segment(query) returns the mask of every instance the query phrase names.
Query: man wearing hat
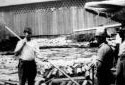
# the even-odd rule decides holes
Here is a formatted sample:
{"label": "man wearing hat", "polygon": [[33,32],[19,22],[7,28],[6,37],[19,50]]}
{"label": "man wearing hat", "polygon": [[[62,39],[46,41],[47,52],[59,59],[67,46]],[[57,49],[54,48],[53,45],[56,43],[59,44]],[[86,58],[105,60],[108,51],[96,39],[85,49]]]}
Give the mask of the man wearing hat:
{"label": "man wearing hat", "polygon": [[110,85],[111,83],[111,78],[112,80],[111,75],[111,71],[110,70],[113,66],[114,51],[111,46],[110,46],[106,40],[107,34],[106,29],[102,27],[103,28],[100,28],[96,30],[96,34],[95,35],[97,40],[99,44],[99,49],[97,53],[97,58],[98,56],[97,61],[97,66],[96,64],[97,68],[97,85]]}
{"label": "man wearing hat", "polygon": [[119,55],[118,53],[119,59],[117,64],[117,68],[116,73],[117,71],[116,76],[116,85],[125,85],[125,24],[122,24],[122,27],[119,33],[121,38],[122,38],[122,42],[119,49]]}
{"label": "man wearing hat", "polygon": [[26,81],[28,81],[28,85],[34,85],[34,80],[36,76],[37,71],[36,66],[35,57],[37,56],[35,50],[38,50],[39,52],[39,48],[36,42],[32,40],[31,39],[32,32],[31,28],[27,27],[24,29],[24,32],[25,38],[19,41],[16,46],[15,51],[15,55],[19,57],[18,71],[19,81],[19,85],[25,85]]}

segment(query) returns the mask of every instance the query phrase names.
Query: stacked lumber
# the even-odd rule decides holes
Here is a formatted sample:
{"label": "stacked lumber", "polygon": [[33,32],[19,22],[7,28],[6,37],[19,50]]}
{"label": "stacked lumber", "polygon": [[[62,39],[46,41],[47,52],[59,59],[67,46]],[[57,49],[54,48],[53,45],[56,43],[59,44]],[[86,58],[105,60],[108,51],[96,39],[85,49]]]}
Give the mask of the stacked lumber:
{"label": "stacked lumber", "polygon": [[[67,74],[73,79],[77,81],[80,85],[91,85],[93,84],[93,80],[94,74],[96,71],[95,67],[93,66],[92,59],[88,58],[84,58],[83,60],[79,59],[75,61],[65,61],[61,60],[60,63],[60,64],[57,62],[54,63],[54,61],[52,62],[58,66],[58,68],[59,68],[65,72]],[[44,71],[42,70],[40,70],[39,74],[42,74],[44,79],[46,80],[42,82],[44,83],[42,84],[53,85],[77,85],[74,83],[61,72],[57,69],[50,65],[46,63],[46,66],[44,62],[44,66],[46,67],[43,67]]]}
{"label": "stacked lumber", "polygon": [[[91,66],[89,64],[83,65],[85,64],[75,64],[72,66],[60,66],[58,67],[70,76],[73,77],[80,76],[84,76],[84,77],[92,79],[92,77]],[[43,75],[46,79],[53,78],[53,77],[56,78],[65,78],[65,75],[58,70],[52,66],[51,68],[45,69],[44,75]]]}

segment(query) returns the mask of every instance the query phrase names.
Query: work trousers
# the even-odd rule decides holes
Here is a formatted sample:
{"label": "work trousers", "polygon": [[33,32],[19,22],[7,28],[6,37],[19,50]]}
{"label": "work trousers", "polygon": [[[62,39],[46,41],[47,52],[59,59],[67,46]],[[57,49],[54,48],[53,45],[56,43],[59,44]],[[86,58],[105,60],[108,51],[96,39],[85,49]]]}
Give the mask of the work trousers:
{"label": "work trousers", "polygon": [[113,75],[112,76],[111,71],[107,71],[103,70],[105,71],[99,73],[98,71],[97,76],[97,85],[110,85],[112,83]]}
{"label": "work trousers", "polygon": [[21,59],[19,60],[18,71],[19,81],[19,85],[25,85],[26,81],[28,82],[28,85],[34,85],[36,75],[37,71],[36,68],[36,64],[34,60],[30,61],[26,61]]}
{"label": "work trousers", "polygon": [[[101,62],[98,62],[99,65],[97,66],[97,73],[96,76],[97,76],[97,85],[110,85],[112,83],[113,80],[113,75],[110,69],[107,69],[108,67],[105,67],[103,64],[101,64]],[[99,63],[100,63],[100,64]]]}
{"label": "work trousers", "polygon": [[116,81],[116,85],[125,85],[125,59],[121,59],[123,60],[119,60],[118,63],[117,68]]}

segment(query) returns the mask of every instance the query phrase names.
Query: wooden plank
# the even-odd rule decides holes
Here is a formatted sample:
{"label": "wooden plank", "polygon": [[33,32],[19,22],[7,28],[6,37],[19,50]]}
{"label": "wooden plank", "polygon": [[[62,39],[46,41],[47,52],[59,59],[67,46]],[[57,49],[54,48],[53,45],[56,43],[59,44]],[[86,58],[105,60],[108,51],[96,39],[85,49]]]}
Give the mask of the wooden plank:
{"label": "wooden plank", "polygon": [[53,34],[58,34],[57,21],[57,10],[56,12],[57,9],[56,8],[52,8],[53,12],[52,13],[52,19],[53,17],[52,22],[52,34],[55,35]]}
{"label": "wooden plank", "polygon": [[[67,78],[60,78],[56,79],[52,79],[52,82],[58,82],[65,81],[69,81],[71,79]],[[85,80],[85,77],[81,76],[77,77],[70,77],[74,80]]]}
{"label": "wooden plank", "polygon": [[7,84],[12,85],[18,85],[19,83],[19,81],[15,81],[7,80],[0,80],[0,85],[9,85]]}
{"label": "wooden plank", "polygon": [[[84,31],[95,30],[100,28],[100,26],[96,27],[94,27],[86,29],[84,29],[74,30],[74,32]],[[103,28],[104,27],[105,28],[116,27],[120,27],[121,25],[121,23],[116,23],[118,24],[114,24],[101,26]]]}

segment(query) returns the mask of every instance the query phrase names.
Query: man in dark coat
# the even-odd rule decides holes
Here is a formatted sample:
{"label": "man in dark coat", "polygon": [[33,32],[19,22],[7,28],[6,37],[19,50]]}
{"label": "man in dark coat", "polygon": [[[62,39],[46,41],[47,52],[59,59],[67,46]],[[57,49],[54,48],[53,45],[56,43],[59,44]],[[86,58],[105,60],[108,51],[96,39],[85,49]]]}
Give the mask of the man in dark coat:
{"label": "man in dark coat", "polygon": [[125,23],[124,25],[123,23],[122,28],[120,32],[120,35],[122,39],[122,42],[119,49],[119,53],[118,56],[119,54],[119,59],[117,64],[117,68],[116,81],[116,85],[125,85]]}
{"label": "man in dark coat", "polygon": [[107,29],[101,28],[103,29],[98,29],[96,32],[96,37],[99,44],[100,45],[99,48],[97,55],[98,56],[97,61],[97,85],[110,85],[112,80],[110,79],[112,79],[111,75],[112,77],[111,68],[113,67],[114,53],[115,52],[112,46],[108,44],[108,42],[106,40],[107,35],[106,30]]}

